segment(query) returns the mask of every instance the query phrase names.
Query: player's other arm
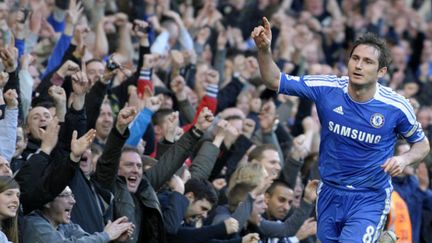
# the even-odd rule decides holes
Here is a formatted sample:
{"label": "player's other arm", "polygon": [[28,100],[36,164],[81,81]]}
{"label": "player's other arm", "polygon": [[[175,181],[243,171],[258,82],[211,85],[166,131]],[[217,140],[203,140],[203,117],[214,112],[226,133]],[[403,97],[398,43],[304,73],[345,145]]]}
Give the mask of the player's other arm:
{"label": "player's other arm", "polygon": [[263,17],[263,25],[255,27],[251,34],[251,35],[254,40],[258,50],[258,60],[260,72],[263,80],[266,87],[273,90],[277,90],[279,86],[280,74],[280,70],[275,63],[272,58],[271,49],[271,42],[272,36],[270,24],[266,17]]}
{"label": "player's other arm", "polygon": [[400,155],[389,158],[382,166],[385,172],[390,174],[392,176],[396,176],[402,173],[402,172],[406,166],[414,164],[419,162],[426,157],[430,150],[429,140],[425,137],[421,141],[411,144],[410,150]]}

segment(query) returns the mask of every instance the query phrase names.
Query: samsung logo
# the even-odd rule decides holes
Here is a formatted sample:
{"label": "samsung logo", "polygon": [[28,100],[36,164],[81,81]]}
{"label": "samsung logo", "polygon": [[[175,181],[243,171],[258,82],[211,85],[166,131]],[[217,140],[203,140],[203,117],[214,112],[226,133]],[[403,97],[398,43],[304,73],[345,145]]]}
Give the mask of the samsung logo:
{"label": "samsung logo", "polygon": [[331,121],[329,121],[328,126],[329,131],[333,132],[333,133],[353,139],[358,141],[363,142],[374,144],[380,143],[381,137],[382,136],[370,133],[369,133],[355,129],[335,123]]}

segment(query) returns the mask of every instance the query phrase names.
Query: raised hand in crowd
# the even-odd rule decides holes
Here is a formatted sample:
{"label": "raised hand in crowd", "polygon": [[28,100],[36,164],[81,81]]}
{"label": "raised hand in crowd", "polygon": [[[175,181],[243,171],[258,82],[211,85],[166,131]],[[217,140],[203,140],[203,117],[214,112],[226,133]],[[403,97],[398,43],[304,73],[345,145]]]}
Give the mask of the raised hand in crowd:
{"label": "raised hand in crowd", "polygon": [[197,123],[195,124],[196,128],[203,132],[207,130],[211,125],[211,124],[214,119],[213,113],[206,107],[204,107],[201,111],[199,115]]}
{"label": "raised hand in crowd", "polygon": [[76,48],[74,52],[73,51],[73,56],[78,59],[82,59],[84,57],[86,50],[86,46],[85,39],[88,34],[90,31],[89,26],[88,28],[87,24],[81,24],[77,25],[74,31],[73,40],[72,38],[72,43],[76,45]]}
{"label": "raised hand in crowd", "polygon": [[96,136],[96,130],[94,129],[90,129],[87,133],[80,137],[79,139],[77,138],[78,134],[76,130],[72,132],[71,149],[71,157],[72,161],[77,162],[79,162],[81,157],[87,149],[89,149],[93,141]]}
{"label": "raised hand in crowd", "polygon": [[62,87],[54,85],[49,88],[48,93],[53,99],[56,105],[59,104],[66,104],[66,95],[65,91]]}
{"label": "raised hand in crowd", "polygon": [[15,89],[10,89],[6,91],[3,96],[6,104],[9,109],[14,109],[18,108],[18,95]]}
{"label": "raised hand in crowd", "polygon": [[219,81],[219,74],[216,70],[212,69],[209,69],[206,74],[205,82],[208,84],[217,85]]}
{"label": "raised hand in crowd", "polygon": [[171,50],[170,52],[171,62],[174,69],[179,69],[183,67],[184,65],[184,58],[183,53],[177,50]]}
{"label": "raised hand in crowd", "polygon": [[[148,36],[147,38],[148,32],[148,28],[150,27],[149,23],[143,20],[137,19],[136,18],[133,22],[134,25],[132,29],[133,33],[139,38],[140,38],[140,44],[143,45],[142,41],[148,40]],[[147,41],[146,43],[148,43]]]}
{"label": "raised hand in crowd", "polygon": [[131,107],[125,106],[125,107],[121,109],[117,117],[116,127],[120,134],[124,134],[128,126],[134,119],[137,113],[136,109],[135,107]]}
{"label": "raised hand in crowd", "polygon": [[260,238],[258,233],[250,233],[242,237],[242,243],[258,243],[260,242]]}
{"label": "raised hand in crowd", "polygon": [[307,203],[312,204],[314,203],[317,197],[317,190],[319,183],[319,181],[317,180],[309,180],[304,190],[304,199]]}
{"label": "raised hand in crowd", "polygon": [[22,55],[22,56],[20,60],[21,70],[28,70],[30,65],[31,65],[35,62],[36,58],[33,55],[29,54],[26,54]]}
{"label": "raised hand in crowd", "polygon": [[231,124],[229,122],[224,130],[225,134],[224,139],[224,144],[226,148],[230,148],[235,142],[239,136],[240,135],[240,131],[234,126]]}
{"label": "raised hand in crowd", "polygon": [[[161,96],[152,96],[144,99],[144,104],[145,108],[147,108],[153,112],[153,113],[159,110],[162,104],[162,100]],[[149,87],[146,87],[146,89],[144,93],[145,96],[147,91],[147,95],[150,89]]]}
{"label": "raised hand in crowd", "polygon": [[156,67],[158,63],[159,55],[160,54],[145,54],[143,57],[143,64],[142,69],[151,69]]}
{"label": "raised hand in crowd", "polygon": [[315,219],[313,218],[309,218],[305,220],[305,221],[297,232],[295,236],[296,236],[298,240],[303,240],[310,236],[315,235],[317,231],[317,223]]}
{"label": "raised hand in crowd", "polygon": [[218,178],[212,181],[212,183],[213,187],[217,190],[219,191],[220,190],[224,188],[227,184],[226,180],[224,179],[226,178]]}
{"label": "raised hand in crowd", "polygon": [[226,130],[228,125],[228,121],[222,119],[217,123],[216,128],[216,133],[214,138],[213,143],[215,146],[220,147],[224,139],[226,134]]}
{"label": "raised hand in crowd", "polygon": [[197,55],[195,51],[196,50],[190,49],[192,50],[185,50],[182,52],[184,57],[185,63],[185,65],[191,64],[195,65],[197,62]]}
{"label": "raised hand in crowd", "polygon": [[41,141],[41,151],[49,155],[56,145],[58,140],[58,136],[60,128],[59,124],[59,119],[55,116],[47,125],[45,128],[39,128],[38,135]]}
{"label": "raised hand in crowd", "polygon": [[168,184],[168,185],[172,192],[173,191],[177,192],[181,194],[185,194],[184,193],[185,188],[183,180],[178,176],[177,175],[173,175],[171,179]]}
{"label": "raised hand in crowd", "polygon": [[83,6],[81,2],[76,0],[71,0],[69,3],[69,7],[66,13],[66,17],[65,19],[66,23],[73,24],[71,25],[76,25],[81,15],[84,10]]}
{"label": "raised hand in crowd", "polygon": [[177,75],[170,83],[170,87],[173,92],[175,95],[178,101],[183,101],[187,99],[186,84],[184,79],[181,75]]}
{"label": "raised hand in crowd", "polygon": [[56,108],[56,115],[61,123],[65,121],[65,116],[67,111],[66,106],[66,102],[67,100],[65,90],[61,87],[56,85],[52,85],[48,90],[48,94],[53,98]]}
{"label": "raised hand in crowd", "polygon": [[128,16],[124,13],[116,13],[114,16],[114,23],[115,25],[120,27],[121,28],[126,27],[126,26],[128,23]]}
{"label": "raised hand in crowd", "polygon": [[[112,222],[110,220],[106,226],[105,225],[104,231],[108,234],[110,241],[116,240],[124,234],[128,234],[126,236],[131,236],[133,232],[134,228],[133,224],[129,222],[126,216],[122,216],[124,217],[119,218]],[[121,237],[124,238],[126,237]]]}
{"label": "raised hand in crowd", "polygon": [[251,56],[246,58],[245,57],[243,67],[240,72],[240,74],[243,78],[248,79],[259,76],[259,68],[257,59],[254,57]]}
{"label": "raised hand in crowd", "polygon": [[18,65],[18,49],[13,46],[14,40],[13,36],[12,38],[11,36],[11,41],[12,43],[7,45],[3,48],[0,49],[0,59],[2,59],[2,62],[4,66],[6,72],[11,73],[15,71]]}
{"label": "raised hand in crowd", "polygon": [[68,76],[70,76],[80,71],[80,68],[78,64],[70,60],[67,60],[57,71],[56,73],[61,77],[64,78]]}
{"label": "raised hand in crowd", "polygon": [[203,8],[199,11],[198,15],[195,20],[195,26],[197,27],[201,27],[206,26],[215,27],[218,21],[222,20],[222,15],[217,9],[215,2],[210,1],[206,1]]}
{"label": "raised hand in crowd", "polygon": [[180,138],[183,133],[181,128],[179,128],[179,113],[177,112],[173,112],[167,117],[166,122],[165,140],[170,142],[172,143],[176,141]]}
{"label": "raised hand in crowd", "polygon": [[72,76],[72,86],[74,94],[78,96],[85,96],[85,94],[89,91],[90,87],[90,83],[88,79],[87,75],[85,71],[85,64],[82,65],[83,69],[83,70],[79,72],[74,73]]}
{"label": "raised hand in crowd", "polygon": [[82,71],[76,73],[72,75],[72,85],[73,93],[71,93],[69,100],[71,103],[74,109],[78,111],[83,109],[84,107],[85,101],[85,97],[88,91],[90,90],[91,86],[90,82],[87,76],[85,65],[83,62],[82,67]]}
{"label": "raised hand in crowd", "polygon": [[290,152],[290,156],[294,159],[298,161],[300,161],[305,158],[306,158],[310,151],[310,147],[306,146],[305,144],[306,136],[303,134],[301,134],[293,139],[293,145]]}
{"label": "raised hand in crowd", "polygon": [[227,234],[231,234],[235,233],[239,231],[239,225],[237,220],[231,217],[224,221],[225,227]]}
{"label": "raised hand in crowd", "polygon": [[9,79],[9,74],[6,72],[0,72],[0,89],[3,89],[7,83]]}
{"label": "raised hand in crowd", "polygon": [[64,30],[64,34],[71,36],[73,36],[75,27],[84,10],[81,1],[74,0],[70,0],[68,9],[66,12],[65,22],[66,24]]}

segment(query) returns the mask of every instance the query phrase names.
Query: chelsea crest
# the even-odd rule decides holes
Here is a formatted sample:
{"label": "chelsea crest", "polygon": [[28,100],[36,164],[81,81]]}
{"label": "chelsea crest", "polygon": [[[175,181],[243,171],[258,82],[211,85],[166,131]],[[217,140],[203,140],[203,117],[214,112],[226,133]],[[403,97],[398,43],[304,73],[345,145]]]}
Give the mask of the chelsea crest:
{"label": "chelsea crest", "polygon": [[376,128],[379,128],[383,126],[384,124],[384,116],[382,114],[378,113],[375,113],[371,116],[370,121],[371,125]]}

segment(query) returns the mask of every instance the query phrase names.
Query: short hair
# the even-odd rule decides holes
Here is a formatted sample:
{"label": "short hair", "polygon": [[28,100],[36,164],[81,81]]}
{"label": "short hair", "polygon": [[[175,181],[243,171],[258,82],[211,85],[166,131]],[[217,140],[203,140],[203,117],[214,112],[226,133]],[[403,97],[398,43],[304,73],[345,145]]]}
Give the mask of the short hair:
{"label": "short hair", "polygon": [[170,114],[175,111],[171,109],[160,109],[154,113],[152,117],[152,124],[155,125],[161,125],[163,122],[166,116],[170,115]]}
{"label": "short hair", "polygon": [[103,60],[102,60],[98,58],[93,58],[85,62],[85,66],[86,66],[93,62],[99,62],[103,64],[104,64]]}
{"label": "short hair", "polygon": [[[3,219],[0,223],[3,231],[7,237],[11,242],[18,242],[18,211],[15,216],[15,217]],[[19,185],[12,177],[8,176],[0,176],[0,193],[2,193],[7,190],[12,189],[19,189]]]}
{"label": "short hair", "polygon": [[359,37],[353,44],[353,46],[350,53],[350,58],[352,55],[354,50],[360,45],[366,45],[371,46],[378,50],[379,52],[379,65],[378,69],[389,66],[391,62],[391,58],[389,49],[388,49],[384,40],[380,38],[375,34],[370,32],[367,32]]}
{"label": "short hair", "polygon": [[217,194],[213,187],[211,183],[205,179],[191,178],[193,179],[188,180],[185,185],[185,194],[189,192],[191,192],[194,194],[195,200],[200,200],[205,199],[213,205],[215,205],[216,204],[218,199]]}
{"label": "short hair", "polygon": [[270,194],[271,196],[278,185],[279,186],[291,189],[292,190],[288,184],[288,183],[282,180],[275,180],[267,190],[266,193]]}
{"label": "short hair", "polygon": [[139,158],[140,156],[141,163],[143,163],[143,158],[142,153],[141,155],[137,147],[134,147],[129,145],[125,145],[125,147],[124,145],[121,151],[121,155],[123,155],[125,153],[134,153],[138,154]]}
{"label": "short hair", "polygon": [[122,154],[128,152],[134,152],[141,156],[139,151],[138,148],[128,145],[126,145],[122,148],[121,153]]}
{"label": "short hair", "polygon": [[243,120],[243,118],[241,116],[237,115],[230,115],[232,116],[228,116],[224,118],[226,121],[239,120]]}
{"label": "short hair", "polygon": [[259,161],[260,159],[261,161],[264,151],[271,150],[278,151],[277,147],[273,144],[263,144],[257,146],[249,153],[248,160],[250,162],[254,160],[254,159]]}

